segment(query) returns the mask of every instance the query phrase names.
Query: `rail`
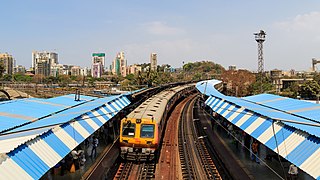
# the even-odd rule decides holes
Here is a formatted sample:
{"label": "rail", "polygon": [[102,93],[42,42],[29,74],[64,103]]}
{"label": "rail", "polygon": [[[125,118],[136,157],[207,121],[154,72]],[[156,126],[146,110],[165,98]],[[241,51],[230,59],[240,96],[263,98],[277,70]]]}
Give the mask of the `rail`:
{"label": "rail", "polygon": [[[182,167],[183,179],[222,179],[214,162],[212,159],[213,153],[207,148],[206,137],[202,127],[201,123],[198,118],[197,111],[195,111],[199,105],[195,105],[197,98],[188,102],[184,108],[182,116],[180,120],[179,138],[180,156]],[[192,108],[192,113],[190,116],[190,110],[188,110]]]}

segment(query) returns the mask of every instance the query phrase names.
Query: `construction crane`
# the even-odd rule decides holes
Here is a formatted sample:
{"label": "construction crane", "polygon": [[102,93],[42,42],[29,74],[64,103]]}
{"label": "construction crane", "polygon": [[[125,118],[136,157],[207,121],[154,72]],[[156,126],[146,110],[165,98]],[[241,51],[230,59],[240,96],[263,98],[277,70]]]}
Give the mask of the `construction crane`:
{"label": "construction crane", "polygon": [[320,60],[315,59],[317,58],[312,58],[312,71],[316,71],[315,67],[316,69],[315,65],[318,63],[320,63]]}

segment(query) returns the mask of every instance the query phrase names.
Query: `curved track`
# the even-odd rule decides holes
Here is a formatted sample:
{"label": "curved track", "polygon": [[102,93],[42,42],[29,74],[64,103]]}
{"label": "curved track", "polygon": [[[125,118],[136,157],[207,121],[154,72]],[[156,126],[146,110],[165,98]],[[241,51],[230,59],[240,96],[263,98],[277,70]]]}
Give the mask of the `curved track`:
{"label": "curved track", "polygon": [[194,118],[194,109],[193,109],[196,99],[192,99],[194,100],[189,101],[185,107],[183,111],[182,118],[180,119],[179,138],[179,148],[182,172],[183,179],[222,179],[215,165],[214,164],[210,154],[203,139],[207,137],[201,136],[199,132],[201,132],[202,127],[198,119]]}

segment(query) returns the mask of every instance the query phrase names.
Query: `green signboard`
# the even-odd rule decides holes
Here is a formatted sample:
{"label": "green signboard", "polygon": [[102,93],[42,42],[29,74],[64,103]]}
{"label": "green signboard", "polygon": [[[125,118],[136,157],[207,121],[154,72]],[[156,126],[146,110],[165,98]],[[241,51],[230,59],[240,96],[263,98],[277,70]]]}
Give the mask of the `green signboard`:
{"label": "green signboard", "polygon": [[94,53],[92,54],[93,58],[95,56],[101,57],[105,57],[105,53]]}

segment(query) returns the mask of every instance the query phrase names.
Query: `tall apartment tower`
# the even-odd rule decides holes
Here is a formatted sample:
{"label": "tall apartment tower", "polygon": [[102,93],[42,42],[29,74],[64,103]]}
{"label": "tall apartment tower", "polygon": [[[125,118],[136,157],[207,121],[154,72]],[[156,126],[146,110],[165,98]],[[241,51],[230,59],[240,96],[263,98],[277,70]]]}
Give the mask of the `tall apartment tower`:
{"label": "tall apartment tower", "polygon": [[58,54],[54,52],[42,51],[44,52],[33,51],[32,54],[32,64],[31,66],[32,68],[35,72],[35,74],[40,74],[46,76],[53,76],[53,74],[51,74],[51,68],[56,65],[58,64]]}
{"label": "tall apartment tower", "polygon": [[151,71],[157,71],[157,54],[155,53],[151,53],[150,60],[150,65]]}
{"label": "tall apartment tower", "polygon": [[104,72],[105,62],[105,53],[93,53],[92,56],[92,66],[91,71],[92,77],[99,78],[101,77],[103,72]]}
{"label": "tall apartment tower", "polygon": [[36,68],[36,64],[40,61],[43,61],[44,60],[49,62],[49,64],[54,65],[54,64],[58,64],[58,54],[54,52],[42,51],[44,52],[33,51],[32,54],[32,63],[31,67],[35,69]]}
{"label": "tall apartment tower", "polygon": [[14,60],[12,56],[13,55],[11,55],[7,53],[1,53],[0,56],[0,63],[3,65],[4,69],[4,74],[8,74],[12,75],[13,74],[14,66]]}
{"label": "tall apartment tower", "polygon": [[127,60],[125,59],[124,52],[120,52],[118,53],[117,53],[116,57],[113,62],[112,65],[112,73],[116,75],[120,75],[124,77],[127,75]]}

